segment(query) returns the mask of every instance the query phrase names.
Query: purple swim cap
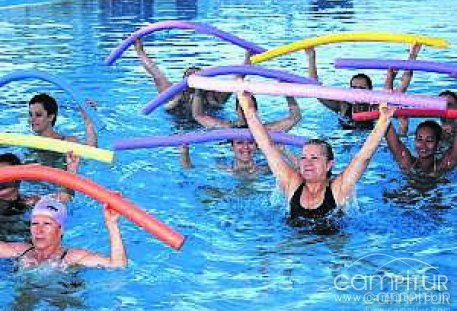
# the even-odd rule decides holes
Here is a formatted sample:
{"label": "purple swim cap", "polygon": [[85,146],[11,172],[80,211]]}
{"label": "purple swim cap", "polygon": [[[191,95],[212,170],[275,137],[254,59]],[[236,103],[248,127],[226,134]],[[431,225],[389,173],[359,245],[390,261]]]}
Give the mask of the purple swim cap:
{"label": "purple swim cap", "polygon": [[59,201],[54,199],[48,198],[43,198],[37,202],[32,210],[31,217],[38,216],[46,216],[50,217],[57,222],[60,226],[62,231],[64,230],[64,226],[67,218],[67,210],[65,205]]}

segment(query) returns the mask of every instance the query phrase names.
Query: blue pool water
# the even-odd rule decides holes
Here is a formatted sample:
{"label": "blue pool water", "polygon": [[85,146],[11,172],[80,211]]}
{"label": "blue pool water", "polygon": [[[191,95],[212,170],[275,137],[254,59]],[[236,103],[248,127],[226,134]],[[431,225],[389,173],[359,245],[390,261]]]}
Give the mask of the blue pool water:
{"label": "blue pool water", "polygon": [[[191,152],[196,168],[185,172],[180,168],[177,148],[118,152],[114,166],[85,161],[80,173],[111,189],[116,190],[188,237],[181,252],[171,250],[125,219],[120,224],[129,257],[129,268],[123,271],[89,270],[59,274],[48,271],[29,273],[15,272],[11,262],[0,260],[0,305],[11,310],[310,310],[340,309],[356,310],[397,307],[440,307],[451,311],[457,292],[451,283],[457,279],[455,260],[457,235],[455,173],[431,189],[417,189],[406,181],[383,143],[357,187],[357,197],[343,221],[343,228],[337,235],[316,235],[285,225],[285,201],[270,175],[256,180],[244,180],[218,170],[217,165],[231,157],[228,145],[191,146]],[[267,48],[281,45],[305,38],[344,31],[377,31],[414,33],[442,37],[457,45],[456,6],[455,0],[431,1],[384,0],[348,1],[187,0],[165,1],[69,1],[0,1],[0,76],[18,69],[39,69],[63,77],[98,103],[98,112],[104,127],[99,133],[101,147],[110,148],[117,139],[138,136],[172,134],[186,129],[160,108],[148,117],[139,113],[140,108],[157,94],[131,48],[113,67],[105,67],[101,62],[121,40],[141,26],[161,20],[179,19],[209,23]],[[228,65],[241,63],[244,56],[241,49],[207,36],[181,31],[155,33],[146,40],[146,50],[167,73],[172,81],[179,81],[183,70],[191,65]],[[397,304],[384,301],[372,303],[365,296],[365,303],[344,301],[371,293],[359,284],[343,290],[340,283],[342,274],[352,280],[357,275],[374,275],[381,270],[391,276],[402,275],[411,270],[419,274],[435,273],[448,278],[447,289],[433,294],[450,294],[450,303]],[[57,125],[61,133],[83,135],[82,121],[66,95],[43,82],[14,83],[0,89],[1,130],[28,133],[26,101],[34,94],[43,90],[58,96],[62,111]],[[341,131],[335,116],[312,99],[299,99],[304,119],[291,133],[307,135],[316,133],[330,139],[337,155],[337,171],[342,170],[362,144],[367,134],[359,131]],[[353,71],[334,69],[332,62],[337,57],[406,58],[407,45],[371,43],[348,43],[317,48],[320,79],[327,85],[346,86]],[[79,194],[71,207],[71,219],[65,237],[65,244],[108,253],[109,246],[99,205]],[[432,74],[416,73],[409,91],[413,93],[436,94],[445,89],[457,90],[456,80]],[[306,75],[306,60],[302,51],[263,64]],[[284,99],[260,97],[262,118],[274,119],[286,114]],[[418,59],[457,62],[457,47],[445,50],[424,47]],[[375,87],[382,88],[384,72],[371,71]],[[234,119],[232,98],[222,116]],[[403,287],[389,292],[408,293]],[[427,264],[437,268],[427,271]]]}

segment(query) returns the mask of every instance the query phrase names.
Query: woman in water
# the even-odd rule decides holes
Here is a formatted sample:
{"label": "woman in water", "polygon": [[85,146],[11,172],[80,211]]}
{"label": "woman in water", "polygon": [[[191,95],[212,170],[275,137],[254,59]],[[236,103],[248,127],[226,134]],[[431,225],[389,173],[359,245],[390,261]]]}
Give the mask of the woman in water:
{"label": "woman in water", "polygon": [[249,95],[242,92],[239,96],[240,104],[245,114],[248,125],[259,147],[267,159],[269,166],[279,183],[289,202],[289,215],[291,220],[299,218],[322,218],[331,214],[347,203],[351,196],[355,185],[367,167],[390,123],[393,113],[385,104],[380,105],[380,118],[358,154],[354,156],[352,160],[342,173],[333,178],[331,171],[334,164],[334,157],[331,145],[322,140],[315,139],[308,142],[303,146],[298,172],[285,160],[281,152],[274,143],[259,118]]}
{"label": "woman in water", "polygon": [[31,223],[30,227],[31,243],[25,243],[0,242],[0,258],[16,258],[21,268],[32,268],[40,266],[47,265],[57,269],[64,269],[70,266],[103,267],[114,268],[126,267],[127,263],[127,258],[118,225],[119,214],[105,206],[104,212],[105,222],[110,238],[111,253],[109,257],[94,253],[84,249],[65,248],[62,244],[62,239],[64,231],[67,214],[65,205],[58,201],[50,198],[43,198],[34,207],[31,214]]}

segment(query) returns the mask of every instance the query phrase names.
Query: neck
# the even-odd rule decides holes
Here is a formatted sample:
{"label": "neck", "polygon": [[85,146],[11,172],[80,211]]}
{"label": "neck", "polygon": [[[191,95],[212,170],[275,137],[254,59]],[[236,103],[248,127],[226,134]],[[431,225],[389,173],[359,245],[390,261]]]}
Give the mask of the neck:
{"label": "neck", "polygon": [[52,127],[50,127],[38,133],[36,133],[40,136],[53,138],[60,139],[60,135],[56,133]]}
{"label": "neck", "polygon": [[234,170],[238,171],[239,170],[245,170],[250,171],[254,170],[256,166],[254,161],[252,160],[248,161],[244,161],[236,160],[234,166]]}
{"label": "neck", "polygon": [[418,158],[417,163],[416,161],[416,166],[422,170],[423,171],[429,173],[427,172],[432,172],[434,171],[435,157],[433,156],[425,158]]}
{"label": "neck", "polygon": [[321,180],[317,181],[307,182],[306,181],[305,186],[310,193],[314,194],[321,193],[327,186],[328,181],[326,180]]}
{"label": "neck", "polygon": [[54,245],[50,245],[49,247],[37,249],[36,247],[34,250],[36,255],[36,259],[40,262],[50,259],[60,253],[61,247],[61,245],[60,244],[56,244]]}

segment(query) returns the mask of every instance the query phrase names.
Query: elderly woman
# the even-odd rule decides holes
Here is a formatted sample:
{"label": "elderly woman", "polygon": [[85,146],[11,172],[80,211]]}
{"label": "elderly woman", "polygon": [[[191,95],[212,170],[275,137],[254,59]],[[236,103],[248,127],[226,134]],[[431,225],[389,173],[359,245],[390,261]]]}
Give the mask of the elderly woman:
{"label": "elderly woman", "polygon": [[384,103],[380,108],[381,114],[377,123],[361,149],[344,171],[332,179],[331,170],[334,164],[334,158],[331,146],[323,140],[311,140],[303,146],[301,159],[299,163],[299,173],[285,161],[281,152],[272,141],[260,120],[249,96],[245,94],[239,94],[240,105],[244,111],[250,129],[259,147],[263,152],[273,173],[277,179],[289,202],[290,212],[290,218],[323,218],[347,202],[351,195],[355,185],[367,167],[371,158],[375,152],[390,123],[393,113]]}
{"label": "elderly woman", "polygon": [[104,211],[105,223],[109,233],[110,238],[111,252],[110,257],[108,257],[82,249],[64,248],[62,244],[62,237],[64,232],[67,213],[65,205],[58,201],[48,198],[44,198],[37,203],[32,210],[30,231],[31,235],[31,243],[14,243],[0,242],[0,258],[16,258],[20,266],[26,268],[31,268],[44,265],[46,264],[58,269],[64,269],[70,266],[103,267],[115,268],[127,266],[127,258],[118,225],[119,214],[106,207]]}

